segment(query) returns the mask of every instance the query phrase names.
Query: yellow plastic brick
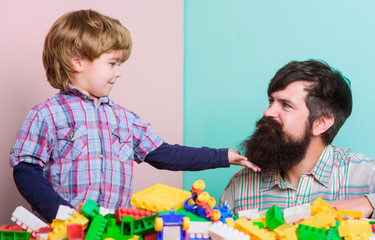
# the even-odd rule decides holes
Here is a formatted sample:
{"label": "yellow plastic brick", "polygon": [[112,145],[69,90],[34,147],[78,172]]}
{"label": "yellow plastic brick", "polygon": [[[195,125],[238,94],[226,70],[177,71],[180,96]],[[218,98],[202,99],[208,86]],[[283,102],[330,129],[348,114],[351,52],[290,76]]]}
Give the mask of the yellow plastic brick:
{"label": "yellow plastic brick", "polygon": [[80,224],[82,225],[82,229],[85,230],[88,228],[89,220],[88,218],[87,218],[83,215],[78,212],[76,212],[73,216],[66,221],[68,225],[69,224]]}
{"label": "yellow plastic brick", "polygon": [[67,226],[66,221],[60,220],[55,218],[51,224],[52,232],[51,231],[48,235],[48,240],[60,240],[66,238],[67,238]]}
{"label": "yellow plastic brick", "polygon": [[272,240],[276,240],[276,237],[274,233],[270,233],[266,232],[262,229],[259,229],[259,227],[255,225],[251,222],[240,220],[242,221],[237,221],[239,220],[235,221],[234,229],[236,229],[241,232],[250,236],[250,239]]}
{"label": "yellow plastic brick", "polygon": [[279,240],[297,240],[297,236],[296,229],[297,229],[299,224],[294,224],[296,225],[292,226],[288,224],[284,224],[279,226],[273,231],[276,233],[276,238]]}
{"label": "yellow plastic brick", "polygon": [[138,207],[136,208],[144,209],[152,211],[167,211],[173,208],[176,210],[183,207],[185,201],[192,196],[191,192],[183,190],[162,184],[158,183],[148,188],[136,193],[132,195],[131,201],[131,205]]}
{"label": "yellow plastic brick", "polygon": [[334,215],[330,209],[329,208],[325,208],[325,209],[321,211],[309,218],[304,220],[301,222],[299,223],[313,227],[319,228],[323,228],[327,230],[331,227],[335,227],[336,225],[336,221]]}
{"label": "yellow plastic brick", "polygon": [[359,218],[359,220],[362,216],[362,212],[361,211],[345,210],[338,210],[337,219],[340,221],[342,221],[345,215],[346,216],[354,219],[355,218]]}
{"label": "yellow plastic brick", "polygon": [[311,215],[314,215],[326,209],[326,208],[330,209],[336,219],[337,217],[337,211],[321,198],[317,198],[319,199],[314,200],[311,205],[310,210]]}
{"label": "yellow plastic brick", "polygon": [[351,235],[355,235],[364,234],[368,235],[368,236],[372,234],[372,228],[370,223],[366,220],[343,220],[345,221],[340,221],[340,224],[338,228],[339,236],[342,237],[348,236]]}

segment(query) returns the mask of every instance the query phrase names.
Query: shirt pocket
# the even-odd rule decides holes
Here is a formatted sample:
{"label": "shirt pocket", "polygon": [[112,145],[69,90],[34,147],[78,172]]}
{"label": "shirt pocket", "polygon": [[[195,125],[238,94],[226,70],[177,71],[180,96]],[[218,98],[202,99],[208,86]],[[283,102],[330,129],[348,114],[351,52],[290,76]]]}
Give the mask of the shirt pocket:
{"label": "shirt pocket", "polygon": [[126,131],[120,128],[115,128],[117,129],[112,130],[112,141],[111,141],[113,153],[114,156],[119,159],[120,162],[123,162],[134,159],[132,146],[131,136],[129,131]]}
{"label": "shirt pocket", "polygon": [[87,128],[84,126],[76,126],[72,127],[68,127],[57,130],[57,133],[59,149],[60,158],[72,160],[76,160],[81,157],[83,153],[87,152],[87,145],[88,141],[87,136]]}

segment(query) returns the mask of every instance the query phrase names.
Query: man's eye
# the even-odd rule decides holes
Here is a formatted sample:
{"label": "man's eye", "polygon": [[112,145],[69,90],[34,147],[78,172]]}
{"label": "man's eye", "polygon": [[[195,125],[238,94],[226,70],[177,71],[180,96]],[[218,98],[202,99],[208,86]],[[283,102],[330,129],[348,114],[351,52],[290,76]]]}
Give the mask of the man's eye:
{"label": "man's eye", "polygon": [[284,108],[291,108],[291,106],[289,104],[285,103],[282,104]]}

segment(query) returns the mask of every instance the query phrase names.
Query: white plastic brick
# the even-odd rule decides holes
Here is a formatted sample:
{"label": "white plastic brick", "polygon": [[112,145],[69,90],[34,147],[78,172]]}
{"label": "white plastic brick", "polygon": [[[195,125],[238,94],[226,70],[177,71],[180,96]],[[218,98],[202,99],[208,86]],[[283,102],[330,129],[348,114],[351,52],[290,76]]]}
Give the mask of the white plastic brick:
{"label": "white plastic brick", "polygon": [[50,233],[37,233],[36,236],[36,240],[48,240],[48,234]]}
{"label": "white plastic brick", "polygon": [[247,218],[249,220],[253,218],[251,217],[255,214],[259,214],[259,213],[258,209],[247,209],[249,210],[244,210],[240,211],[237,213],[239,218]]}
{"label": "white plastic brick", "polygon": [[209,230],[209,232],[211,239],[216,240],[250,240],[250,236],[243,234],[245,233],[240,232],[237,230],[219,221],[213,224],[212,225]]}
{"label": "white plastic brick", "polygon": [[68,207],[70,206],[60,205],[57,213],[55,219],[57,219],[65,221],[71,218],[76,212],[77,211],[73,208]]}
{"label": "white plastic brick", "polygon": [[210,240],[210,238],[208,234],[196,234],[193,233],[189,234],[189,239],[192,240]]}
{"label": "white plastic brick", "polygon": [[188,234],[192,233],[197,234],[207,234],[209,233],[209,229],[212,224],[212,222],[198,222],[192,221],[191,220],[189,229],[187,231]]}
{"label": "white plastic brick", "polygon": [[35,232],[39,229],[41,228],[48,227],[48,225],[41,220],[23,207],[22,206],[18,206],[13,213],[11,219],[14,222],[18,225],[19,225],[25,230],[31,233],[34,237],[36,236]]}
{"label": "white plastic brick", "polygon": [[115,213],[115,211],[111,209],[103,208],[105,207],[100,207],[99,210],[99,214],[103,215],[104,216],[105,216],[110,213],[113,214]]}
{"label": "white plastic brick", "polygon": [[297,222],[302,219],[306,219],[310,217],[311,217],[310,210],[310,203],[306,203],[308,204],[299,205],[294,207],[284,209],[284,219],[286,223],[291,224]]}

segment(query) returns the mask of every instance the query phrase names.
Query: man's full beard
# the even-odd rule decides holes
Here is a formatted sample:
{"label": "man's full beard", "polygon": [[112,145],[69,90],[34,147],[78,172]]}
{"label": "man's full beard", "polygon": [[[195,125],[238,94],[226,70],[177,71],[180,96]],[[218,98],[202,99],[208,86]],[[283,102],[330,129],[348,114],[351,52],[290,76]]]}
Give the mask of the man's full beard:
{"label": "man's full beard", "polygon": [[257,128],[253,135],[243,142],[242,145],[246,151],[245,155],[248,159],[250,161],[260,167],[262,171],[272,171],[277,170],[282,172],[291,168],[304,159],[306,152],[311,140],[311,124],[307,122],[305,132],[301,139],[297,140],[293,137],[283,132],[281,124],[269,117],[263,117],[256,124]]}

